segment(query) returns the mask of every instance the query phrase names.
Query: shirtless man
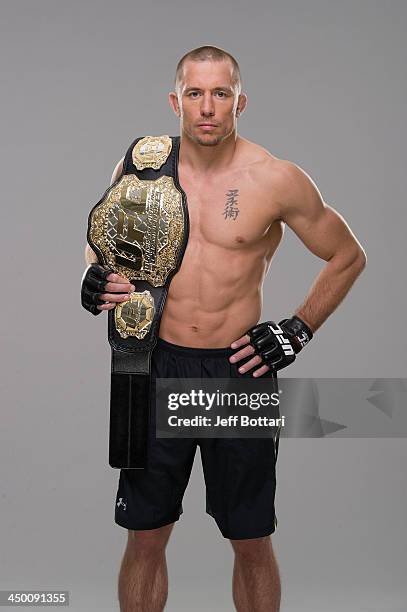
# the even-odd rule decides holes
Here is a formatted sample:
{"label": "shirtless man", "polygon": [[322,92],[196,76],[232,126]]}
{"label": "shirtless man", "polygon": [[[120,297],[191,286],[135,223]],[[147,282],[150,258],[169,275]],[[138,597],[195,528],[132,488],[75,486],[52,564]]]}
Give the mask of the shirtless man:
{"label": "shirtless man", "polygon": [[[261,314],[263,281],[287,224],[311,252],[327,262],[315,280],[303,303],[295,312],[310,338],[345,297],[366,263],[365,253],[343,218],[324,202],[316,186],[307,174],[292,162],[278,158],[259,146],[237,135],[237,120],[246,107],[247,97],[242,93],[239,68],[234,58],[219,48],[205,46],[186,54],[178,65],[174,92],[169,93],[169,104],[180,120],[179,181],[187,196],[190,224],[190,236],[181,266],[171,283],[160,326],[158,344],[154,351],[154,358],[161,376],[174,376],[173,369],[180,359],[185,367],[199,366],[202,358],[220,376],[225,376],[225,364],[232,375],[271,376],[273,367],[262,354],[255,333],[247,334],[258,322]],[[233,599],[238,612],[274,612],[280,609],[280,578],[270,536],[274,529],[275,454],[269,446],[274,440],[228,439],[223,446],[220,440],[206,439],[199,442],[207,490],[208,511],[215,519],[224,537],[229,538],[235,554],[233,577]],[[119,576],[119,599],[122,612],[160,612],[167,601],[168,585],[165,549],[175,522],[182,511],[181,502],[192,466],[196,441],[160,439],[153,472],[135,470],[121,471],[115,522],[128,528],[128,541]],[[111,273],[101,298],[106,303],[97,307],[101,311],[114,308],[116,303],[127,299],[134,288],[121,276]],[[138,507],[130,525],[124,511],[125,500]],[[87,246],[86,263],[98,262],[95,253]],[[112,183],[121,175],[123,158],[114,171]],[[261,328],[262,338],[273,335],[269,329]],[[257,478],[257,494],[253,495],[252,478]],[[233,461],[233,477],[224,468]],[[256,462],[250,466],[248,456]],[[242,464],[236,464],[242,454]],[[303,347],[297,345],[295,354]]]}

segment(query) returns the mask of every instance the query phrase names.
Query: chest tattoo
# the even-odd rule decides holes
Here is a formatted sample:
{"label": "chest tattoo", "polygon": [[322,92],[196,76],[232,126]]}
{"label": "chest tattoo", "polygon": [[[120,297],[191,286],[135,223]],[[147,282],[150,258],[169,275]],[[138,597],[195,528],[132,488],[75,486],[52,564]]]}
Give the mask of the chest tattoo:
{"label": "chest tattoo", "polygon": [[237,189],[229,189],[226,193],[226,202],[223,214],[225,220],[229,219],[236,220],[239,212],[238,204],[239,190]]}

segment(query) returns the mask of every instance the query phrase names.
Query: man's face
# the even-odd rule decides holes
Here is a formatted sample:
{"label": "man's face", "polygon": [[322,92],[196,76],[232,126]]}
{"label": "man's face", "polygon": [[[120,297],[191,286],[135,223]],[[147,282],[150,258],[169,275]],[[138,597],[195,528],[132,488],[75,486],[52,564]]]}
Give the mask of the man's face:
{"label": "man's face", "polygon": [[241,111],[246,99],[244,95],[239,96],[237,85],[233,82],[231,61],[186,61],[182,78],[177,94],[170,93],[170,104],[181,120],[181,131],[185,132],[192,141],[204,146],[215,146],[232,134],[236,129],[236,112],[239,104]]}

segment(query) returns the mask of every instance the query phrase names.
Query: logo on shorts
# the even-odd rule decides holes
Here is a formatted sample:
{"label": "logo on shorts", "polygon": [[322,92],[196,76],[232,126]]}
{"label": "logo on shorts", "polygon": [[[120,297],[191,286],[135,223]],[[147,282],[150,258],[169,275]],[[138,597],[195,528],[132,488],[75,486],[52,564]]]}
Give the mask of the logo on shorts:
{"label": "logo on shorts", "polygon": [[118,507],[122,506],[124,511],[125,511],[127,507],[127,503],[123,501],[123,498],[121,497],[120,496],[119,500],[116,505],[118,506],[116,507]]}

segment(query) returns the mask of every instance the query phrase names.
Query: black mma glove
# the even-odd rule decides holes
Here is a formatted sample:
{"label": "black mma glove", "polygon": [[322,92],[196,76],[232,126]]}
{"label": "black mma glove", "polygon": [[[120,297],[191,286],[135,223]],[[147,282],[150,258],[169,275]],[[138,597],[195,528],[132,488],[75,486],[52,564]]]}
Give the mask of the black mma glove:
{"label": "black mma glove", "polygon": [[108,281],[106,280],[107,276],[113,271],[93,262],[87,268],[82,278],[81,293],[81,303],[83,307],[94,315],[101,314],[102,310],[98,309],[96,305],[101,305],[106,302],[100,299],[101,294],[105,293],[105,287]]}
{"label": "black mma glove", "polygon": [[310,328],[300,319],[296,315],[289,319],[284,319],[278,324],[273,321],[269,321],[258,324],[246,332],[250,338],[250,345],[255,348],[255,353],[261,357],[263,363],[267,365],[270,369],[276,371],[281,370],[295,361],[297,355],[302,349],[312,338],[313,334]]}

